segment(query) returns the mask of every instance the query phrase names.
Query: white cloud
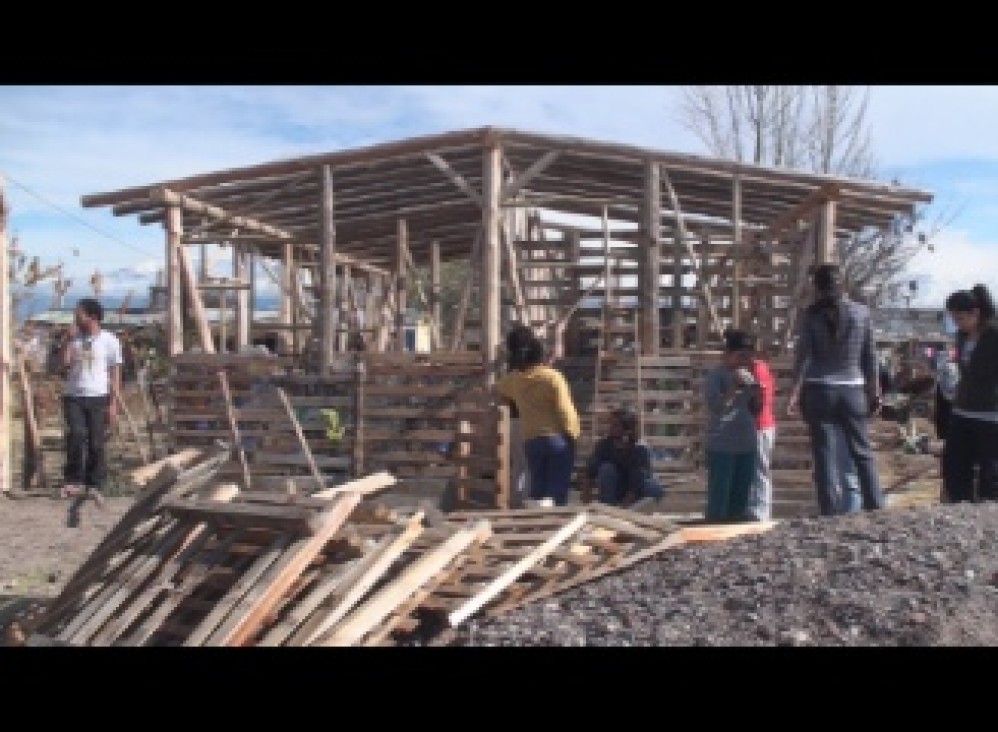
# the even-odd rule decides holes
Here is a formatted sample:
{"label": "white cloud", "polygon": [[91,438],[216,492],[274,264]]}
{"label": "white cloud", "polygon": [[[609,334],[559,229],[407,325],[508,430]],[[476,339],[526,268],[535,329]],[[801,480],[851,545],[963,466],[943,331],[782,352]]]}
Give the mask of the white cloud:
{"label": "white cloud", "polygon": [[977,284],[986,284],[994,293],[998,293],[998,245],[992,242],[973,242],[965,231],[950,230],[939,234],[934,243],[934,252],[922,251],[913,260],[909,269],[912,278],[919,281],[918,301],[911,304],[927,307],[943,307],[947,296],[956,290],[969,288]]}
{"label": "white cloud", "polygon": [[[68,272],[83,281],[96,267],[127,284],[133,272],[151,275],[163,249],[163,232],[159,226],[140,226],[133,217],[115,219],[108,211],[79,208],[80,195],[234,166],[453,129],[491,125],[615,141],[677,151],[702,152],[697,140],[678,120],[678,88],[658,86],[553,86],[268,87],[0,87],[0,170],[111,237],[113,241],[60,213],[10,183],[7,188],[13,208],[12,223],[26,249],[49,263],[64,261]],[[910,168],[953,159],[998,160],[998,87],[932,87],[873,87],[870,118],[878,159],[887,166]],[[977,196],[983,202],[965,216],[988,215],[988,193],[998,190],[998,182],[987,175],[972,179],[955,177],[947,184],[955,196]],[[946,253],[948,240],[954,249],[969,248],[979,262],[995,262],[987,242],[975,243],[978,232],[953,232],[940,241],[939,257]],[[968,276],[985,268],[947,260],[917,261],[928,273],[941,266],[966,267]],[[265,274],[257,278],[262,287],[273,288]]]}

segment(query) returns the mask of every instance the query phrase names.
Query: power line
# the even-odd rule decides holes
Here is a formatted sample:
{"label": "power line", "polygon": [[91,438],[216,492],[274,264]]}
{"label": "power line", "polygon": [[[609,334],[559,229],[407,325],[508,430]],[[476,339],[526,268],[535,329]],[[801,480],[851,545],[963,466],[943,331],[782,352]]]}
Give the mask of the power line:
{"label": "power line", "polygon": [[5,172],[4,177],[16,186],[32,196],[78,223],[83,225],[104,237],[136,252],[145,256],[149,256],[150,252],[144,251],[125,241],[100,229],[29,188],[12,177]]}

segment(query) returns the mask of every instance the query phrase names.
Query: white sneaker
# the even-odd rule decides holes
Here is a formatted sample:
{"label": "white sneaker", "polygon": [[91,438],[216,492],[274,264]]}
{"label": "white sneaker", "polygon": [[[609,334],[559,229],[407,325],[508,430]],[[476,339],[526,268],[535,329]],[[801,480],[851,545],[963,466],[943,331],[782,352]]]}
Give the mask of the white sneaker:
{"label": "white sneaker", "polygon": [[60,494],[62,498],[72,498],[81,495],[84,491],[84,486],[74,483],[65,483],[62,488]]}

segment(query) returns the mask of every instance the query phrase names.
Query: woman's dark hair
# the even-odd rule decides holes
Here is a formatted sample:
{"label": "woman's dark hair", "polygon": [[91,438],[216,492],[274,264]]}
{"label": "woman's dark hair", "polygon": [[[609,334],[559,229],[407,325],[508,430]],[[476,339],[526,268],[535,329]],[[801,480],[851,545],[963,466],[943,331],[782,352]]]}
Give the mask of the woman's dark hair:
{"label": "woman's dark hair", "polygon": [[815,268],[813,275],[813,283],[817,293],[817,297],[810,310],[823,319],[833,337],[838,338],[840,322],[839,301],[842,295],[841,273],[838,266],[834,264],[822,264]]}
{"label": "woman's dark hair", "polygon": [[614,410],[612,414],[613,418],[619,422],[626,433],[637,436],[638,424],[637,416],[629,410],[624,408]]}
{"label": "woman's dark hair", "polygon": [[992,320],[996,314],[996,305],[989,290],[985,285],[979,284],[969,290],[963,290],[952,293],[947,299],[945,305],[947,311],[954,312],[969,313],[976,309],[980,311],[983,320]]}
{"label": "woman's dark hair", "polygon": [[543,345],[530,328],[522,325],[515,325],[507,335],[506,343],[508,359],[508,369],[513,370],[522,370],[542,363],[544,359],[544,350]]}

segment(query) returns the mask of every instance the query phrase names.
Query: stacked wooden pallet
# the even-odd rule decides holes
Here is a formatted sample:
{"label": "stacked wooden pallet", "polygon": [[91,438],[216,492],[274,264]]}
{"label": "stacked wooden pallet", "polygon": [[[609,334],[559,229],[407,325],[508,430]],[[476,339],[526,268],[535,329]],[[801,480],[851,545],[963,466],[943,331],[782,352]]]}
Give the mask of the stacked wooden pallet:
{"label": "stacked wooden pallet", "polygon": [[[319,470],[324,478],[334,482],[386,469],[404,481],[406,493],[437,497],[453,483],[459,496],[470,503],[476,496],[483,505],[503,505],[501,420],[483,388],[487,373],[479,353],[375,353],[337,358],[330,372],[322,375],[289,374],[287,360],[267,356],[201,355],[184,354],[173,359],[171,420],[175,447],[205,447],[230,436],[229,410],[239,429],[239,435],[254,477],[301,476]],[[227,406],[216,375],[220,367],[228,373],[233,403]],[[276,386],[284,391],[298,426],[274,394]],[[331,437],[328,416],[333,411],[343,434]],[[239,464],[226,465],[223,475],[239,476]]]}
{"label": "stacked wooden pallet", "polygon": [[[189,456],[180,455],[148,482],[143,496],[77,572],[31,630],[28,645],[119,646],[342,646],[387,644],[410,638],[447,637],[445,632],[478,613],[493,614],[554,594],[685,542],[704,539],[697,529],[681,529],[670,522],[604,506],[442,515],[432,510],[392,510],[378,503],[371,495],[395,482],[384,472],[305,497],[239,492],[233,484],[218,483],[217,472],[229,457],[224,452],[189,468]],[[726,529],[727,534],[762,531],[771,526],[758,524]]]}

